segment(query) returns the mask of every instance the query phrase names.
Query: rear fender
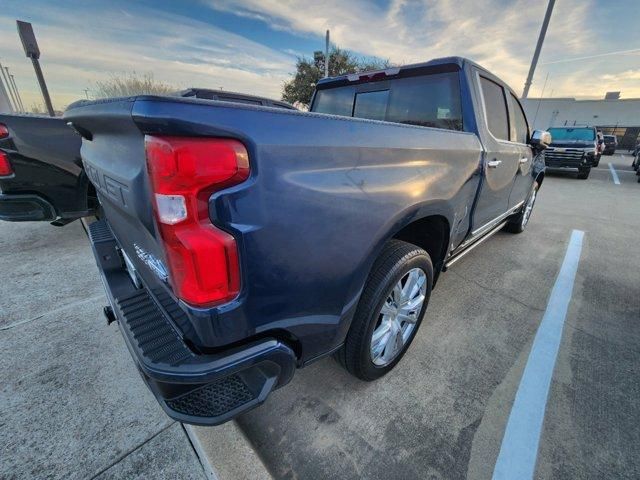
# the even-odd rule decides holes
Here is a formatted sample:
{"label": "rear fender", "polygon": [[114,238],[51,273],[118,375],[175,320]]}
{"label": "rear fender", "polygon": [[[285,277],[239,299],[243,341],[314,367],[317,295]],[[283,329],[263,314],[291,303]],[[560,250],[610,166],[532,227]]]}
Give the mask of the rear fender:
{"label": "rear fender", "polygon": [[[360,297],[375,261],[380,255],[386,243],[405,227],[414,222],[427,217],[436,216],[444,217],[450,227],[455,224],[455,214],[450,203],[443,201],[433,201],[411,206],[398,214],[382,227],[379,234],[363,256],[363,262],[354,275],[349,290],[348,300],[342,312],[344,326],[341,329],[345,337],[348,330]],[[444,260],[444,258],[432,259],[434,265]],[[451,230],[447,238],[451,239]],[[445,255],[448,249],[444,249]]]}

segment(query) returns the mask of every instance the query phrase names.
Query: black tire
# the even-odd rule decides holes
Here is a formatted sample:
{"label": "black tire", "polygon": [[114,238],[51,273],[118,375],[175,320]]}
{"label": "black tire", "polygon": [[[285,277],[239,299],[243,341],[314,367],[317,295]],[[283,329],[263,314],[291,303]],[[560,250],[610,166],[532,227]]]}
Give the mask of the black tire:
{"label": "black tire", "polygon": [[[531,191],[524,204],[520,212],[513,216],[509,220],[505,225],[503,229],[508,232],[516,234],[524,232],[529,221],[536,200],[539,187],[537,181],[533,186]],[[531,209],[527,216],[526,209],[532,200]]]}
{"label": "black tire", "polygon": [[[410,345],[422,321],[428,304],[433,283],[433,265],[428,253],[415,245],[397,240],[391,240],[385,246],[382,252],[374,264],[363,291],[343,347],[336,355],[337,359],[351,374],[364,381],[373,381],[388,373],[401,359]],[[397,355],[388,365],[380,366],[373,363],[371,352],[371,344],[373,332],[379,324],[382,308],[394,287],[409,272],[415,268],[421,268],[426,275],[426,288],[425,297],[412,332]]]}
{"label": "black tire", "polygon": [[579,179],[588,179],[589,175],[590,175],[591,167],[587,167],[589,168],[580,168],[578,172],[577,177]]}

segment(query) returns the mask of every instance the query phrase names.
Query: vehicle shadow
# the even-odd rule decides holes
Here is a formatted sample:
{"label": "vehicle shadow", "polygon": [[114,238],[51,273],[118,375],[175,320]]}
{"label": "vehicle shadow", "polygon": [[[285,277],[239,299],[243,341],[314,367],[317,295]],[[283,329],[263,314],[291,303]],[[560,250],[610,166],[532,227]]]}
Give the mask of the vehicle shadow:
{"label": "vehicle shadow", "polygon": [[551,176],[561,178],[565,178],[576,179],[577,177],[577,170],[569,170],[551,169],[547,168],[545,172],[546,177],[547,176]]}

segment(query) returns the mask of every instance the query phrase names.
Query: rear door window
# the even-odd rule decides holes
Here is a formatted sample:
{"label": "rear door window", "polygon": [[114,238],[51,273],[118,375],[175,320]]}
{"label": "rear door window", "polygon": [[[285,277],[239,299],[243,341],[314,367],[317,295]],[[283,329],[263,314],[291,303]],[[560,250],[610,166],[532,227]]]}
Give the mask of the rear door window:
{"label": "rear door window", "polygon": [[498,84],[484,77],[480,77],[483,96],[484,100],[487,124],[489,130],[494,137],[501,140],[510,140],[509,129],[508,113],[506,100],[503,88]]}

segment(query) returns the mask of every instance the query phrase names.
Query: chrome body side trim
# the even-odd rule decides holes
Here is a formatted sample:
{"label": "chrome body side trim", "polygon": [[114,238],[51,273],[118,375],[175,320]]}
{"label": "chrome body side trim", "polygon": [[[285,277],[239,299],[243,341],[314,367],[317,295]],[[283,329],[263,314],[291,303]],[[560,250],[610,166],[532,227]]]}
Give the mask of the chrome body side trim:
{"label": "chrome body side trim", "polygon": [[447,268],[455,263],[482,243],[503,228],[507,222],[503,221],[497,225],[485,235],[480,237],[476,237],[475,241],[464,242],[470,246],[464,247],[460,247],[463,249],[461,251],[448,259],[445,263],[445,268]]}

